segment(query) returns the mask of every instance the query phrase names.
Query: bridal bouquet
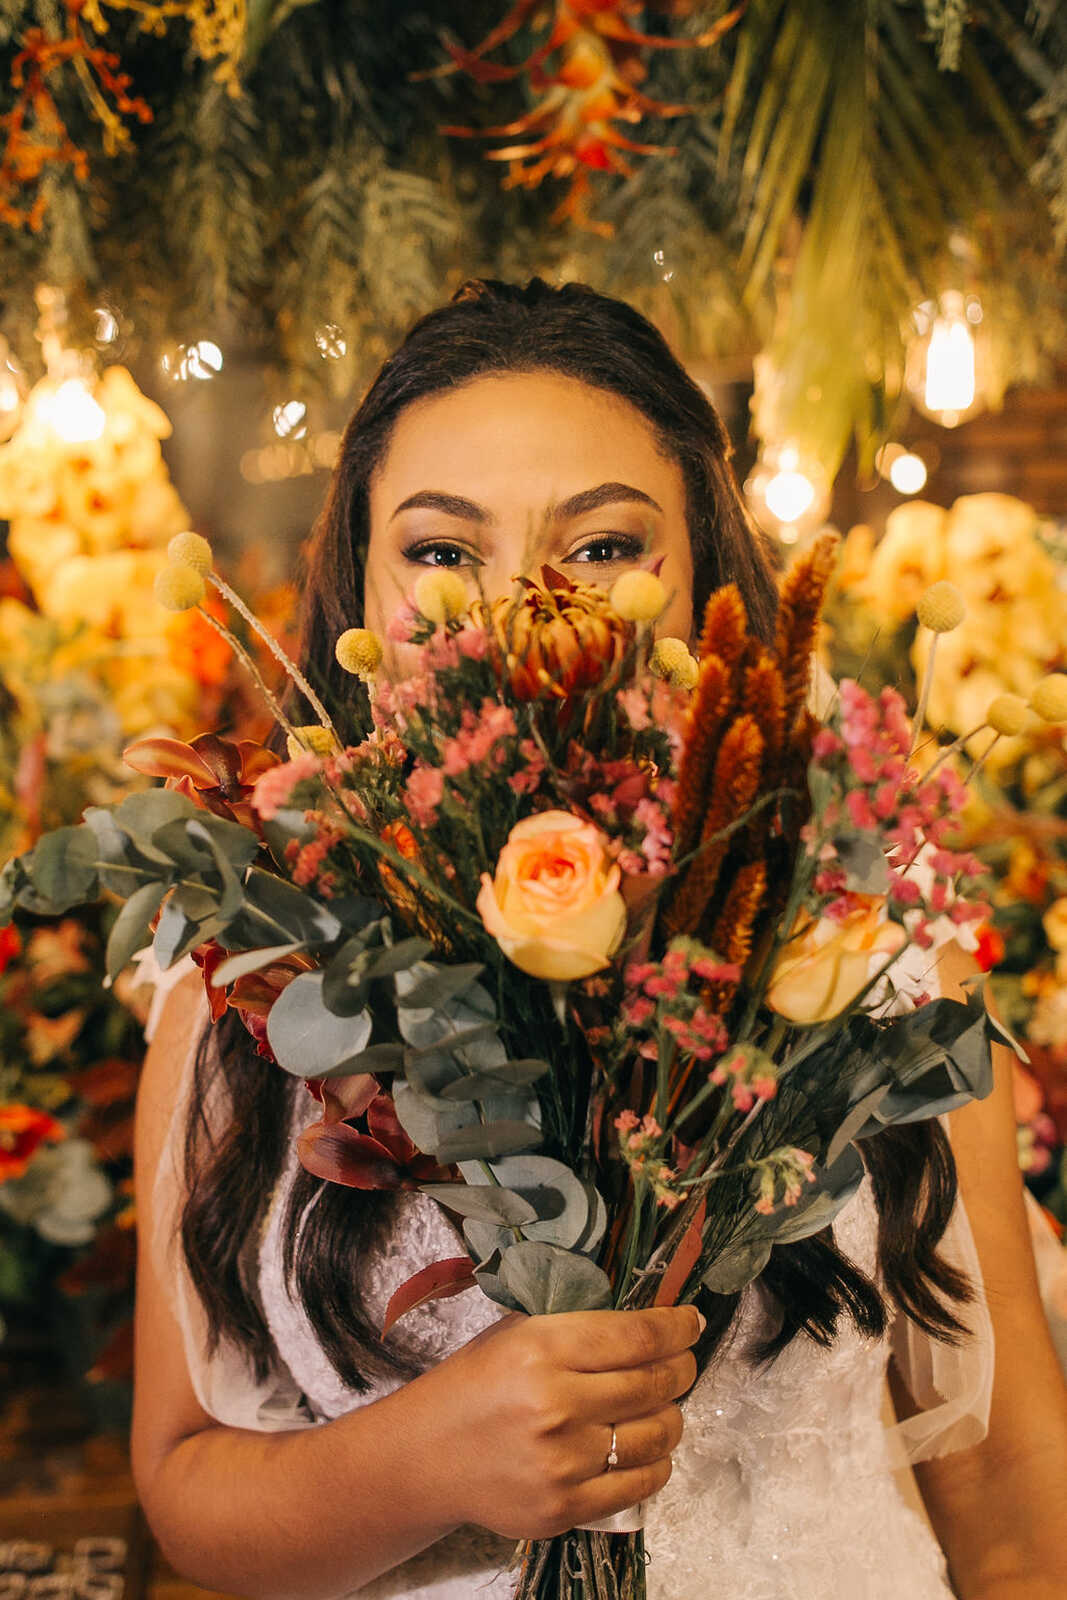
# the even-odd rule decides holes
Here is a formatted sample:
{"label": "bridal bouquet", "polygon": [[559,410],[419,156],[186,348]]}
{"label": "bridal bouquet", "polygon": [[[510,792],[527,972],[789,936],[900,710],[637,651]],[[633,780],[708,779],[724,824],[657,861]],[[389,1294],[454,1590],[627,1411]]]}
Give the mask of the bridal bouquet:
{"label": "bridal bouquet", "polygon": [[[379,638],[352,628],[337,641],[338,661],[368,687],[371,726],[360,743],[345,743],[309,683],[291,673],[320,720],[295,726],[275,701],[289,755],[204,734],[190,743],[145,739],[126,753],[134,768],[167,781],[49,835],[3,870],[0,908],[55,912],[104,893],[123,901],[110,935],[109,968],[116,975],[149,935],[164,968],[191,951],[202,968],[215,1019],[235,1007],[267,1061],[305,1080],[314,1100],[298,1150],[304,1166],[324,1179],[365,1189],[422,1190],[457,1218],[467,1252],[427,1266],[393,1293],[382,1337],[412,1307],[477,1285],[499,1304],[531,1313],[669,1304],[741,1291],[779,1250],[827,1227],[863,1178],[862,1144],[890,1124],[935,1116],[989,1091],[991,1024],[976,990],[966,1001],[895,999],[895,973],[922,963],[942,933],[983,918],[975,858],[949,847],[962,784],[951,760],[917,772],[903,700],[843,682],[824,723],[808,709],[812,649],[835,542],[824,538],[794,565],[783,583],[773,639],[756,636],[734,585],[710,597],[695,657],[681,640],[653,637],[667,594],[654,572],[628,572],[606,593],[545,569],[502,600],[473,602],[455,573],[427,571],[389,627],[418,663],[412,675],[388,682]],[[641,1596],[645,1591],[642,1534],[577,1530],[523,1547],[519,1595]],[[156,592],[174,607],[199,606],[212,572],[206,541],[182,534]],[[936,631],[957,600],[942,584],[928,594],[924,621]]]}

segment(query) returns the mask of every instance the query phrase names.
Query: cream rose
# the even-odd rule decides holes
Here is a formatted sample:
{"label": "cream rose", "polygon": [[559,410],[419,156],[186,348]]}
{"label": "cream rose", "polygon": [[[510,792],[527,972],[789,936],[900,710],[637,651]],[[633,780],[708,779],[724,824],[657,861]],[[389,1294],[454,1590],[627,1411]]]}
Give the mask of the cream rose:
{"label": "cream rose", "polygon": [[627,914],[620,890],[620,868],[607,856],[602,835],[594,826],[569,813],[553,809],[517,823],[500,853],[494,879],[484,873],[476,907],[486,928],[514,964],[531,975],[548,980],[567,981],[587,976],[607,965],[623,934]]}
{"label": "cream rose", "polygon": [[884,917],[884,897],[857,896],[857,908],[843,919],[808,919],[796,936],[791,939],[776,964],[765,1001],[773,1010],[794,1023],[811,1024],[829,1020],[842,1012],[871,979],[873,958],[898,951],[908,938],[903,928]]}

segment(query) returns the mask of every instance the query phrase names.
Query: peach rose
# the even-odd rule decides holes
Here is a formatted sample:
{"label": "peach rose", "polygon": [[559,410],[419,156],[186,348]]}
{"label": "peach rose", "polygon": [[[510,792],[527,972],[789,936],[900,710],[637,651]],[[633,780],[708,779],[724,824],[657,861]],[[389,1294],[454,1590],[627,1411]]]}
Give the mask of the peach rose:
{"label": "peach rose", "polygon": [[857,908],[840,921],[827,918],[802,920],[797,933],[788,943],[777,962],[765,1002],[777,1013],[796,1023],[809,1024],[827,1021],[842,1012],[865,986],[872,974],[873,958],[899,950],[908,939],[904,929],[885,918],[883,896],[855,896]]}
{"label": "peach rose", "polygon": [[594,826],[569,813],[553,809],[516,824],[500,854],[493,880],[485,873],[476,906],[486,928],[514,964],[535,977],[563,982],[584,977],[606,966],[622,936],[627,914],[620,890],[620,868],[607,856],[602,835]]}

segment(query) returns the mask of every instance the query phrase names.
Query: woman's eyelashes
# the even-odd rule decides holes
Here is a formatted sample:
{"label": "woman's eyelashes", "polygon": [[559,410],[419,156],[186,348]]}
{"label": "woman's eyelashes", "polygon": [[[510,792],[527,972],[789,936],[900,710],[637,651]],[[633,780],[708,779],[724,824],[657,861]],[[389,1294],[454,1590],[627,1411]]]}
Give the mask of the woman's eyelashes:
{"label": "woman's eyelashes", "polygon": [[404,559],[413,564],[452,568],[463,566],[477,567],[483,564],[483,559],[479,554],[449,541],[438,540],[420,542],[409,547],[403,551]]}
{"label": "woman's eyelashes", "polygon": [[[638,561],[647,551],[646,541],[637,535],[606,533],[588,538],[568,553],[552,558],[566,564],[593,566],[607,566]],[[412,564],[451,568],[467,567],[476,568],[485,564],[488,556],[448,540],[420,540],[403,550],[403,559]]]}
{"label": "woman's eyelashes", "polygon": [[563,559],[568,563],[595,565],[608,565],[618,562],[630,562],[638,560],[644,555],[646,547],[645,541],[637,536],[620,534],[603,534],[586,541]]}

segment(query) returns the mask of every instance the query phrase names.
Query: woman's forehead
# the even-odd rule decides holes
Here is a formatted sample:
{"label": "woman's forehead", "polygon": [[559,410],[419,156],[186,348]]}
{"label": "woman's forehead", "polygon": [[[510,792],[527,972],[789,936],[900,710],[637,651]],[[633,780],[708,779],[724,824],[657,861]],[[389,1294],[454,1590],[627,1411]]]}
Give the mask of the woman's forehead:
{"label": "woman's forehead", "polygon": [[[523,494],[546,510],[600,484],[618,482],[641,492],[671,516],[685,500],[681,467],[661,451],[654,429],[636,408],[618,396],[556,373],[493,374],[416,402],[401,414],[370,488],[373,519],[390,518],[406,497],[427,490],[463,492],[485,504],[497,497],[506,503]],[[475,482],[482,486],[482,496],[472,494]]]}

